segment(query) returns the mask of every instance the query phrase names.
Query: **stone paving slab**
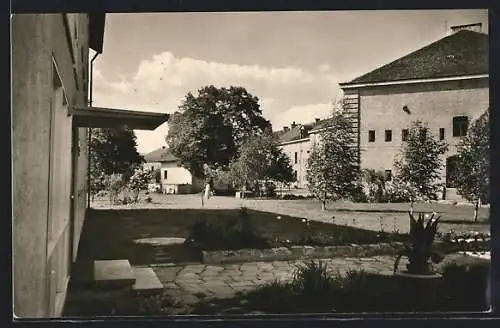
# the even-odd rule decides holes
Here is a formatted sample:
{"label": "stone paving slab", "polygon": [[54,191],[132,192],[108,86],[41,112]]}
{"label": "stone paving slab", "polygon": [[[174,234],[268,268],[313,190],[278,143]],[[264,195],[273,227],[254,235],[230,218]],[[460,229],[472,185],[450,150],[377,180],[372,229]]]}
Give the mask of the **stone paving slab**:
{"label": "stone paving slab", "polygon": [[[234,297],[236,293],[249,291],[277,280],[282,281],[290,281],[293,277],[295,268],[306,263],[305,259],[294,261],[254,262],[239,264],[213,265],[188,265],[176,267],[156,265],[153,269],[164,286],[164,293],[180,301],[188,303],[194,303],[203,298],[219,298]],[[380,256],[369,258],[335,258],[322,260],[327,266],[327,270],[332,273],[339,272],[343,274],[350,270],[362,270],[377,272],[389,272],[393,269],[394,257]],[[401,266],[406,263],[403,259]]]}
{"label": "stone paving slab", "polygon": [[132,268],[134,275],[136,279],[135,283],[132,287],[135,293],[142,294],[160,294],[163,290],[163,285],[158,278],[155,273],[151,268],[141,268],[136,267]]}

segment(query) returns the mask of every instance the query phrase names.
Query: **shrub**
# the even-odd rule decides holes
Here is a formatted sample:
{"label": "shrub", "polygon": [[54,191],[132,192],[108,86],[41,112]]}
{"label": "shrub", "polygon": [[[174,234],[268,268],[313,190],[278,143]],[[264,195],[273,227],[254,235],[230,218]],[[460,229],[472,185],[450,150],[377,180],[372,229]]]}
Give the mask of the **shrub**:
{"label": "shrub", "polygon": [[243,249],[246,248],[270,248],[270,241],[259,234],[247,212],[247,209],[243,207],[240,211],[240,215],[230,220],[224,225],[217,222],[213,223],[205,221],[196,222],[192,227],[189,237],[187,239],[187,243],[201,250]]}
{"label": "shrub", "polygon": [[443,270],[443,277],[445,282],[444,291],[445,297],[443,306],[444,310],[463,311],[482,311],[487,309],[486,298],[486,290],[490,264],[489,261],[473,259],[474,258],[464,257],[463,261],[451,263],[445,266]]}
{"label": "shrub", "polygon": [[140,169],[136,169],[133,175],[131,176],[127,185],[128,187],[132,192],[133,196],[132,195],[132,200],[133,202],[137,202],[140,190],[147,190],[149,181],[152,179],[152,175],[151,171],[147,170]]}
{"label": "shrub", "polygon": [[119,174],[112,174],[110,175],[109,175],[105,178],[105,182],[108,190],[109,199],[111,203],[111,204],[115,204],[118,200],[118,196],[121,191],[122,191],[126,184],[124,180],[123,175]]}

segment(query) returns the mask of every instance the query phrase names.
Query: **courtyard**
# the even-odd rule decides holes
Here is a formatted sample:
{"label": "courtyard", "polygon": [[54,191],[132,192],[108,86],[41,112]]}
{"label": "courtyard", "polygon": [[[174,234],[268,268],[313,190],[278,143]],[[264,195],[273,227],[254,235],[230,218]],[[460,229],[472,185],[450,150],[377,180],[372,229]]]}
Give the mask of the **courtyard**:
{"label": "courtyard", "polygon": [[[407,204],[373,204],[342,202],[333,203],[323,212],[318,203],[312,199],[296,200],[241,199],[219,196],[210,199],[202,206],[199,195],[171,195],[153,194],[151,202],[141,201],[126,205],[110,205],[107,199],[95,200],[84,226],[76,268],[82,263],[101,260],[127,259],[133,268],[152,268],[162,287],[161,294],[154,296],[134,298],[127,292],[98,291],[85,288],[71,287],[68,296],[67,315],[122,315],[142,313],[163,314],[268,313],[251,301],[255,295],[275,284],[286,284],[294,281],[297,268],[311,262],[312,258],[279,258],[263,260],[258,258],[222,263],[207,263],[201,254],[200,247],[205,250],[234,252],[242,248],[279,249],[274,247],[286,246],[285,241],[294,245],[323,245],[355,247],[404,241],[409,228]],[[379,252],[371,255],[335,255],[318,259],[324,264],[325,274],[351,278],[352,271],[391,277],[396,254]],[[443,234],[452,230],[457,234],[474,232],[489,233],[488,208],[481,208],[478,223],[471,224],[473,206],[465,205],[435,204],[416,204],[415,211],[429,213],[434,211],[443,217],[438,230]],[[259,240],[245,244],[238,235],[232,239],[217,233],[241,215],[242,205],[246,208]],[[488,261],[454,252],[447,255],[437,269],[442,271],[457,261],[487,267]],[[208,241],[195,247],[185,242],[193,236],[193,227],[198,222],[211,222],[213,230],[204,231],[215,235],[207,236]],[[344,236],[331,239],[323,237],[320,242],[305,238],[310,231],[317,232],[322,236]],[[171,241],[159,246],[154,244],[154,239]],[[271,307],[267,311],[286,312],[284,308]],[[285,287],[277,287],[277,295],[283,292]],[[153,243],[138,242],[150,239]],[[380,231],[388,232],[381,238]],[[404,258],[399,266],[407,264]],[[468,310],[478,310],[477,305]],[[484,293],[475,289],[476,294]]]}

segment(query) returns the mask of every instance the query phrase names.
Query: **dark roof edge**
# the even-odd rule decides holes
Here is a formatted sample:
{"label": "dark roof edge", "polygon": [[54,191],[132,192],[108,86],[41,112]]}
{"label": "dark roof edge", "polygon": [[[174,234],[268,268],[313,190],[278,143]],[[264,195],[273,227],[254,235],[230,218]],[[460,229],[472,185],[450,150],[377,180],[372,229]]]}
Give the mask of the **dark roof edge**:
{"label": "dark roof edge", "polygon": [[89,47],[95,51],[100,54],[103,52],[104,31],[105,25],[105,13],[89,13]]}
{"label": "dark roof edge", "polygon": [[[392,64],[404,58],[431,47],[445,39],[449,38],[458,33],[463,31],[458,31],[456,32],[441,38],[422,47],[408,53],[392,61],[382,65],[366,73],[354,78],[347,82],[338,83],[340,87],[345,86],[357,84],[374,83],[382,83],[382,81],[378,82],[367,82],[357,81],[368,75],[372,74],[372,73]],[[470,31],[467,30],[465,31],[481,34],[487,35],[486,33]],[[390,80],[392,81],[397,81],[399,80]]]}

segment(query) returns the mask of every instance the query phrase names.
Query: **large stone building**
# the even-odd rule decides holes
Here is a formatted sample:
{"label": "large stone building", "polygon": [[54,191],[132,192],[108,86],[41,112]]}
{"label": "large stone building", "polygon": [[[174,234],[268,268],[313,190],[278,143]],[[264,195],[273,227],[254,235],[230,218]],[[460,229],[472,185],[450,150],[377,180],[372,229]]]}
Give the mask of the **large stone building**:
{"label": "large stone building", "polygon": [[[427,124],[430,132],[450,145],[441,174],[447,185],[447,198],[456,198],[453,180],[456,146],[461,136],[465,135],[468,125],[489,109],[489,93],[488,36],[480,32],[481,26],[476,24],[451,27],[450,34],[439,40],[390,63],[341,85],[344,95],[344,113],[351,118],[354,131],[357,136],[358,157],[353,160],[358,161],[361,169],[372,169],[384,171],[389,175],[393,174],[396,155],[401,151],[406,132],[412,121],[420,120]],[[297,177],[296,188],[307,188],[307,183],[305,175],[307,159],[313,143],[317,141],[318,132],[328,125],[328,120],[317,120],[313,123],[304,125],[294,123],[280,131],[275,132],[280,146],[289,157]]]}
{"label": "large stone building", "polygon": [[12,180],[13,310],[17,317],[38,317],[59,316],[63,309],[72,266],[77,257],[79,241],[86,214],[86,200],[88,196],[88,142],[88,127],[115,127],[127,125],[135,129],[153,129],[168,120],[168,115],[133,111],[88,107],[89,99],[88,87],[91,74],[89,67],[89,48],[99,54],[103,51],[105,14],[55,14],[17,14],[12,16]]}
{"label": "large stone building", "polygon": [[442,175],[450,189],[454,187],[452,180],[457,142],[466,133],[468,125],[489,109],[489,90],[488,35],[470,29],[481,25],[467,25],[453,28],[451,34],[433,43],[351,81],[340,84],[345,96],[346,111],[351,115],[358,137],[360,167],[385,171],[390,175],[394,169],[394,159],[402,148],[402,142],[412,121],[420,120],[427,124],[430,132],[450,146],[446,156],[446,161]]}

